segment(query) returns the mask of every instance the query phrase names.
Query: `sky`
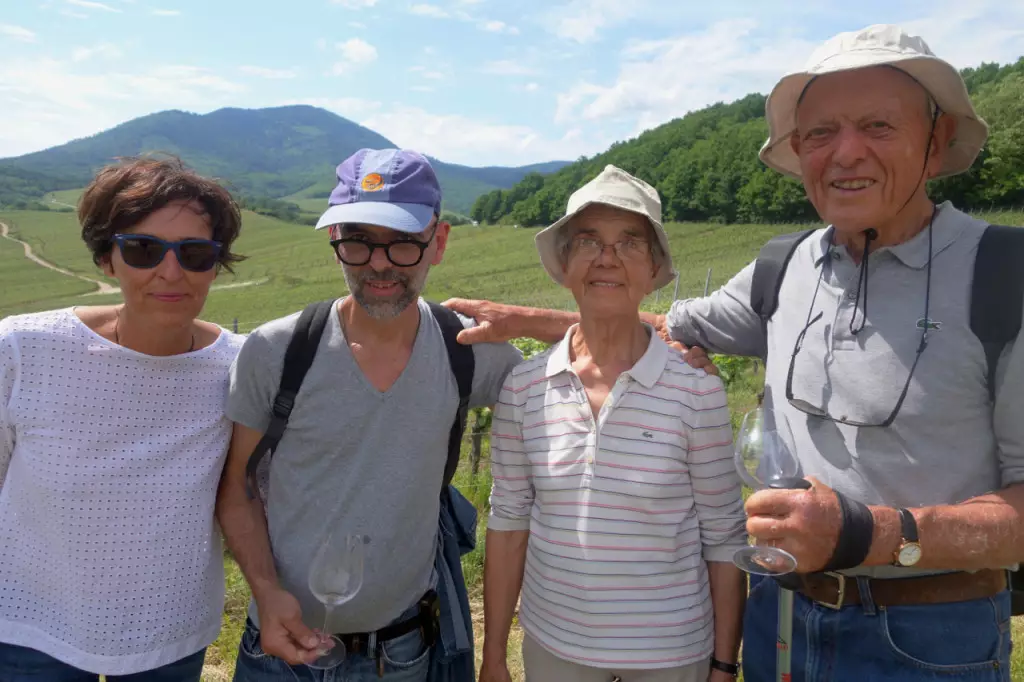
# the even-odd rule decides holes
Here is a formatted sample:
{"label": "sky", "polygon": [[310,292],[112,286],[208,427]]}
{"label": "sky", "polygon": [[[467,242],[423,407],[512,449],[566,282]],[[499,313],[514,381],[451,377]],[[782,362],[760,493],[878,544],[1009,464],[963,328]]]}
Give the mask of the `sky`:
{"label": "sky", "polygon": [[322,107],[379,132],[399,146],[415,149],[449,162],[471,165],[519,165],[557,159],[572,160],[604,151],[609,145],[718,101],[732,101],[752,92],[766,93],[786,72],[801,68],[815,47],[836,33],[879,23],[895,23],[924,38],[934,52],[959,68],[990,62],[1009,63],[1024,55],[1024,0],[818,0],[307,0],[1,0],[0,5],[0,158],[22,154],[91,135],[136,117],[168,109],[205,113],[224,107],[257,108],[302,103]]}

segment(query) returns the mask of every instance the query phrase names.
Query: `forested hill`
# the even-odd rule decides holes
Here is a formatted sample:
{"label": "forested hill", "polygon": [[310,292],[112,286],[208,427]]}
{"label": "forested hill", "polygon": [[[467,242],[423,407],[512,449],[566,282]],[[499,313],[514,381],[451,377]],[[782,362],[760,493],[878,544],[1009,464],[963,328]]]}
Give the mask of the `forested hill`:
{"label": "forested hill", "polygon": [[[472,208],[471,218],[485,223],[513,223],[529,226],[549,224],[563,214],[568,196],[611,162],[653,184],[660,191],[665,221],[760,222],[791,222],[817,218],[800,184],[764,166],[756,156],[767,135],[763,94],[751,94],[735,102],[715,104],[643,133],[633,140],[617,143],[600,155],[580,160],[550,175],[530,174],[510,189],[494,191],[479,197]],[[932,195],[939,200],[951,199],[958,207],[980,209],[1024,205],[1024,56],[1012,65],[987,64],[962,71],[976,109],[990,127],[989,141],[969,173],[933,182]]]}

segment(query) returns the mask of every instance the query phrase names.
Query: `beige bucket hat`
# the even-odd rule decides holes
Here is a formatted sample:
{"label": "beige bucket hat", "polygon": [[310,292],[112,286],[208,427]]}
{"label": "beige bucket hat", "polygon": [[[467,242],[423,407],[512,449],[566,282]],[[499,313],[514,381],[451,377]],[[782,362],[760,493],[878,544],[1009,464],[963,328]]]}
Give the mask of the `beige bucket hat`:
{"label": "beige bucket hat", "polygon": [[657,264],[659,268],[654,281],[654,288],[659,289],[675,279],[676,273],[673,268],[667,235],[661,223],[661,202],[657,191],[654,187],[609,163],[598,176],[574,192],[568,200],[566,214],[556,222],[545,228],[536,235],[535,243],[543,265],[554,281],[561,285],[564,281],[564,273],[558,249],[558,233],[576,215],[593,204],[602,204],[635,213],[648,219],[659,241],[664,256]]}
{"label": "beige bucket hat", "polygon": [[935,56],[922,38],[910,35],[896,25],[878,24],[853,32],[840,33],[822,44],[810,57],[804,69],[789,74],[780,80],[766,100],[766,116],[769,126],[769,136],[758,156],[767,166],[799,180],[801,173],[798,158],[790,146],[789,139],[795,128],[797,102],[805,88],[815,77],[836,72],[886,65],[902,70],[920,83],[931,95],[942,111],[956,118],[957,128],[943,165],[936,177],[955,175],[969,169],[986,141],[988,133],[988,126],[975,112],[960,74],[951,64]]}

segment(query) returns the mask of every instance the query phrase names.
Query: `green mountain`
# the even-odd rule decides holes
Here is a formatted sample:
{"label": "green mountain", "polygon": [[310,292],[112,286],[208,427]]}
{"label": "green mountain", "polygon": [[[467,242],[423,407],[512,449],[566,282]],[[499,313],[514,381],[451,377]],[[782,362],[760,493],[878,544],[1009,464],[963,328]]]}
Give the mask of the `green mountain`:
{"label": "green mountain", "polygon": [[[600,155],[582,159],[548,175],[530,174],[512,188],[481,195],[469,215],[480,222],[531,225],[547,225],[562,215],[569,195],[612,163],[654,185],[662,196],[664,220],[730,223],[796,222],[817,219],[801,184],[765,167],[756,156],[768,133],[764,115],[765,95],[752,94],[731,103],[717,103],[645,132],[633,139],[617,143]],[[985,64],[962,72],[977,111],[990,126],[989,140],[970,172],[933,182],[932,196],[940,200],[949,199],[961,208],[980,210],[1024,205],[1024,56],[1012,65]]]}
{"label": "green mountain", "polygon": [[[398,146],[375,132],[323,109],[303,105],[261,109],[226,108],[202,115],[174,110],[143,116],[87,138],[23,156],[0,160],[0,203],[13,197],[34,198],[53,190],[85,186],[97,169],[117,157],[157,151],[175,154],[202,173],[220,177],[241,196],[282,198],[298,194],[310,198],[325,198],[333,186],[335,166],[357,149]],[[445,197],[445,209],[467,214],[475,198],[493,189],[510,187],[532,171],[557,169],[566,163],[556,162],[521,168],[474,168],[437,161],[435,166]]]}

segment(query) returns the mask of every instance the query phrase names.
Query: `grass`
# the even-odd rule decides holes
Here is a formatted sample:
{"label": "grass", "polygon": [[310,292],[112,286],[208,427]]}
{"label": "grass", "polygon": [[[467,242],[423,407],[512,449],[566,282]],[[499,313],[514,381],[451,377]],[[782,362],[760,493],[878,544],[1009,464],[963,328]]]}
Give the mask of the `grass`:
{"label": "grass", "polygon": [[84,193],[84,187],[75,189],[61,190],[47,193],[44,197],[44,202],[49,203],[55,203],[76,208],[81,195]]}
{"label": "grass", "polygon": [[[236,250],[250,258],[236,267],[236,275],[224,274],[217,281],[221,284],[266,280],[259,286],[211,291],[202,317],[230,328],[237,318],[240,331],[248,331],[263,321],[296,311],[311,301],[345,294],[345,284],[323,234],[309,228],[246,212]],[[575,306],[568,292],[554,285],[540,267],[532,240],[537,231],[528,229],[454,227],[444,262],[432,270],[425,295],[438,301],[453,296],[485,298],[519,304],[569,309]],[[760,246],[773,235],[801,228],[793,225],[746,225],[668,224],[675,268],[680,272],[679,297],[700,295],[710,268],[710,288],[715,289],[755,257]],[[81,298],[91,285],[51,272],[23,259],[19,245],[0,239],[0,316],[65,306],[117,301],[119,296]],[[0,213],[0,221],[8,222],[18,237],[32,244],[41,256],[76,273],[103,278],[82,245],[74,214],[23,211]],[[248,588],[235,563],[226,555],[227,597],[221,636],[208,652],[204,682],[230,681],[249,598]],[[482,650],[483,626],[481,586],[486,525],[486,502],[490,484],[485,438],[481,472],[474,478],[463,461],[455,482],[481,511],[477,549],[464,558],[464,569],[473,599],[478,656]],[[745,370],[730,382],[729,400],[735,424],[754,403],[762,377]],[[521,632],[514,626],[509,648],[510,667],[516,680],[522,680]],[[672,297],[672,284],[644,302],[645,309],[666,310]],[[1011,679],[1024,681],[1024,647],[1015,648]],[[1024,212],[986,215],[992,221],[1024,226]],[[1014,641],[1024,642],[1024,617],[1013,622]],[[78,199],[68,194],[56,193],[68,204]]]}

